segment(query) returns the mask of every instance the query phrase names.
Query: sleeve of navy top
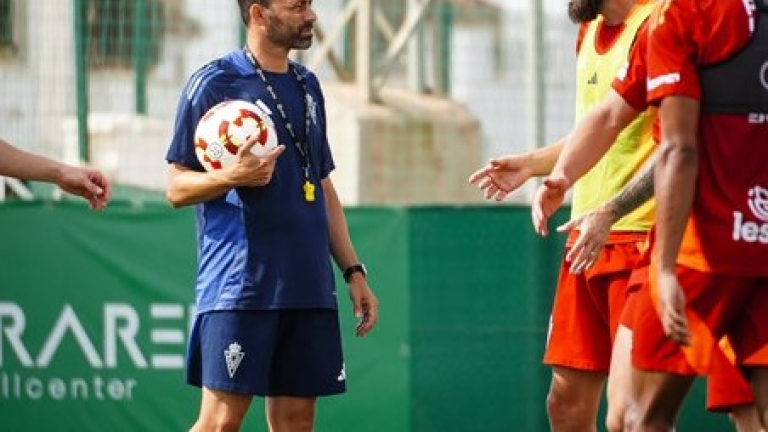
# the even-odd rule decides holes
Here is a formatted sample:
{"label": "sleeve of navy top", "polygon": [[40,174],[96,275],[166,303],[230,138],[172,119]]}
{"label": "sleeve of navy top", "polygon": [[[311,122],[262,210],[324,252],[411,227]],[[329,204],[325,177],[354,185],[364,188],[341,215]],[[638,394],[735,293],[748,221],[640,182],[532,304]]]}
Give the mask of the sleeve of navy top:
{"label": "sleeve of navy top", "polygon": [[194,146],[194,136],[197,124],[204,114],[220,100],[218,93],[215,79],[223,72],[212,63],[202,68],[190,77],[181,95],[177,110],[172,140],[165,159],[170,163],[176,163],[198,171],[205,171],[197,158]]}

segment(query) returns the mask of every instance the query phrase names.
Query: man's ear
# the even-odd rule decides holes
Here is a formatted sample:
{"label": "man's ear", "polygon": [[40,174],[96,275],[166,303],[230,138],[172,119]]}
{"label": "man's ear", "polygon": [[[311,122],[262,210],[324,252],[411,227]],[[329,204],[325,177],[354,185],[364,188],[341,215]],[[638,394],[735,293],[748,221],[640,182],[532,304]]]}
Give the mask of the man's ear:
{"label": "man's ear", "polygon": [[249,13],[250,17],[254,24],[259,25],[264,22],[265,16],[265,7],[258,3],[259,2],[254,2],[249,9]]}

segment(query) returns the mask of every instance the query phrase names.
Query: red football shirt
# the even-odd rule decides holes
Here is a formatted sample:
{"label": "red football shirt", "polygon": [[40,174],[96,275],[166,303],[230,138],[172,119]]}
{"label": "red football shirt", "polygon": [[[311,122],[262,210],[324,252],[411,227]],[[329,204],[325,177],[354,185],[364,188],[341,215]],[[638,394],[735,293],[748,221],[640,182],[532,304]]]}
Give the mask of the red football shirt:
{"label": "red football shirt", "polygon": [[[695,199],[678,260],[681,264],[703,271],[754,276],[768,276],[768,122],[765,113],[741,114],[703,114],[700,123],[699,169]],[[651,17],[647,56],[648,80],[648,102],[658,103],[667,96],[684,96],[702,100],[699,68],[727,60],[747,45],[756,26],[757,15],[744,0],[665,0]]]}

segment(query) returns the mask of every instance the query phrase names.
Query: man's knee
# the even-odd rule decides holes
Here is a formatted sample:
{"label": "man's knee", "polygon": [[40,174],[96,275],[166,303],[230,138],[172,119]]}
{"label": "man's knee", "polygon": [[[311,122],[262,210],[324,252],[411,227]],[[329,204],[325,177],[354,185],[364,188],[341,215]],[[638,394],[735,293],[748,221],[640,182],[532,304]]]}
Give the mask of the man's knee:
{"label": "man's knee", "polygon": [[239,418],[235,416],[218,415],[218,416],[198,419],[198,420],[190,431],[191,432],[239,432],[242,426],[243,418]]}
{"label": "man's knee", "polygon": [[590,429],[583,429],[595,426],[595,415],[584,402],[579,400],[575,395],[566,393],[555,389],[550,389],[546,402],[548,415],[553,431],[592,430]]}
{"label": "man's knee", "polygon": [[547,410],[550,420],[554,424],[574,424],[583,427],[589,425],[594,429],[601,394],[604,382],[604,377],[598,373],[578,371],[562,368],[555,368],[552,381],[547,398]]}
{"label": "man's knee", "polygon": [[272,431],[277,432],[311,432],[314,430],[316,403],[314,399],[306,398],[288,398],[280,397],[268,399],[268,420]]}
{"label": "man's knee", "polygon": [[554,389],[550,389],[546,401],[547,412],[551,420],[552,419],[567,419],[571,417],[571,412],[575,408],[569,398],[560,391]]}
{"label": "man's knee", "polygon": [[203,391],[203,396],[199,415],[197,421],[190,432],[238,432],[241,428],[251,402],[251,396],[238,395],[206,388]]}

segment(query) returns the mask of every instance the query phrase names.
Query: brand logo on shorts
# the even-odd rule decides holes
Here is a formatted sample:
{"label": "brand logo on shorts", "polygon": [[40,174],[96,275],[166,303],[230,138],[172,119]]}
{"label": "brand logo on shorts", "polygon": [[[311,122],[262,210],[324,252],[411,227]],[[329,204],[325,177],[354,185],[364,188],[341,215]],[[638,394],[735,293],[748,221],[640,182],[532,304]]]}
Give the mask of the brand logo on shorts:
{"label": "brand logo on shorts", "polygon": [[342,367],[339,376],[338,374],[337,380],[338,382],[342,382],[346,380],[346,376],[345,363],[342,363]]}
{"label": "brand logo on shorts", "polygon": [[745,220],[745,216],[740,212],[734,212],[734,218],[733,239],[736,241],[742,241],[750,243],[758,242],[764,244],[768,244],[768,189],[756,186],[748,192],[749,198],[748,205],[753,215],[763,223]]}
{"label": "brand logo on shorts", "polygon": [[241,346],[235,342],[230,344],[227,350],[224,351],[224,354],[230,378],[232,378],[236,372],[238,367],[245,355],[245,353],[241,351]]}

